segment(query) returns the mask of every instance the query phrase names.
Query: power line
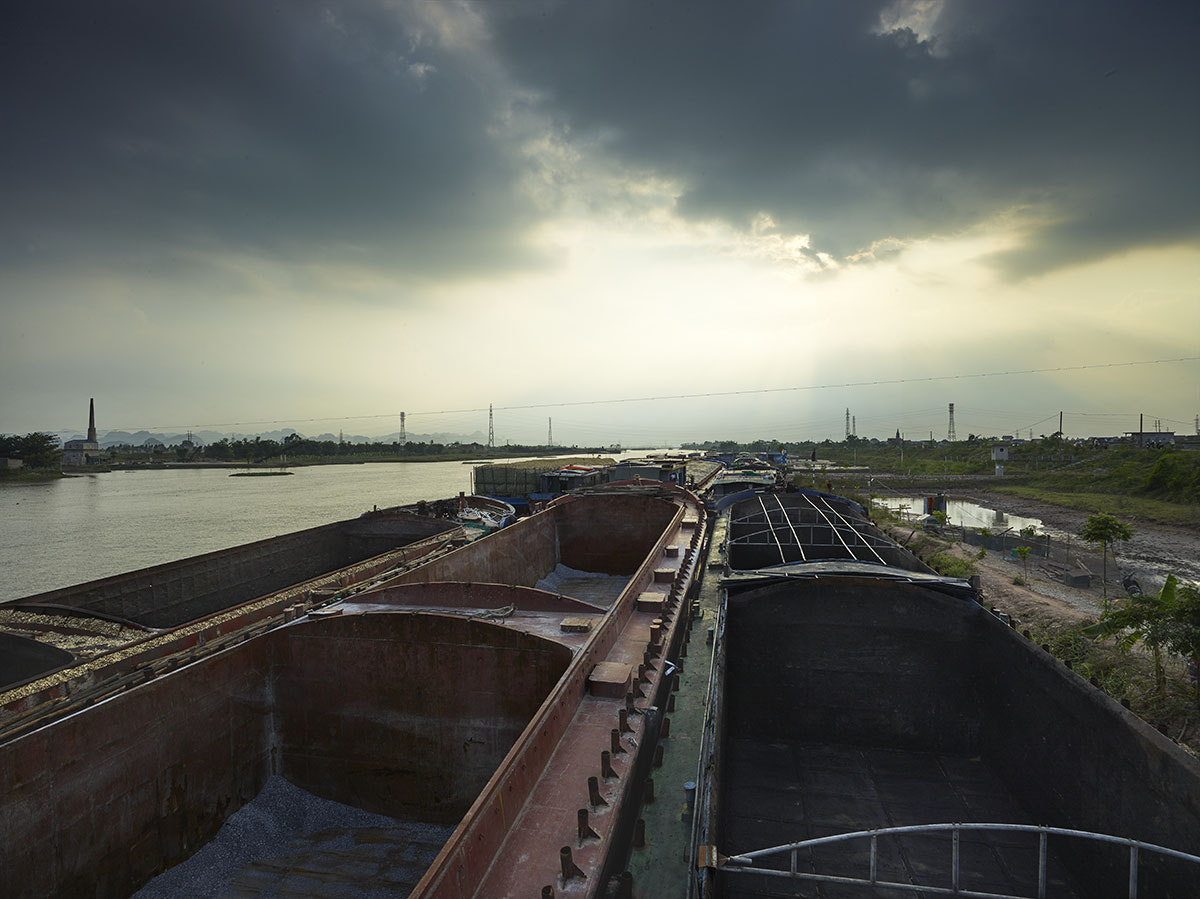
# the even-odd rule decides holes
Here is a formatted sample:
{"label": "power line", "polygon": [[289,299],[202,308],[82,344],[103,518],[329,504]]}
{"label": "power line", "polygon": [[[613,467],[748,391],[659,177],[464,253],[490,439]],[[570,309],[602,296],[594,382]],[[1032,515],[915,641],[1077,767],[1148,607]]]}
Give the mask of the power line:
{"label": "power line", "polygon": [[[499,411],[508,411],[608,405],[674,400],[686,400],[880,386],[991,378],[1164,364],[1200,361],[1200,355],[1164,359],[1102,363],[1015,370],[870,380],[833,383],[695,393],[552,402],[410,412],[409,416],[422,415],[426,416],[477,413]],[[164,430],[172,428],[207,428],[363,420],[396,417],[394,412],[349,416],[338,416],[301,419],[297,418],[200,424],[144,426],[144,430]]]}

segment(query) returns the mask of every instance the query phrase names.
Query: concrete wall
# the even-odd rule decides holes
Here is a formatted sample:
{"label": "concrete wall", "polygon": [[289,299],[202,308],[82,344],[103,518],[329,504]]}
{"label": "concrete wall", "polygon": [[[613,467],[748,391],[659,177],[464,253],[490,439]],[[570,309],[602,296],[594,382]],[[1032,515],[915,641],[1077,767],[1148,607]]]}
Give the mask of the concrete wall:
{"label": "concrete wall", "polygon": [[765,741],[817,741],[928,750],[969,751],[975,747],[979,725],[972,674],[974,604],[910,585],[849,578],[824,578],[773,585],[730,595],[726,629],[727,647],[726,705],[730,732],[758,734]]}
{"label": "concrete wall", "polygon": [[173,627],[231,607],[448,529],[448,522],[409,516],[391,518],[359,519],[327,525],[29,597],[21,602],[66,605],[133,621],[154,628]]}
{"label": "concrete wall", "polygon": [[464,616],[400,613],[347,616],[286,629],[276,647],[276,701],[284,777],[318,795],[384,814],[409,816],[445,825],[458,822],[564,671],[572,654],[565,646]]}

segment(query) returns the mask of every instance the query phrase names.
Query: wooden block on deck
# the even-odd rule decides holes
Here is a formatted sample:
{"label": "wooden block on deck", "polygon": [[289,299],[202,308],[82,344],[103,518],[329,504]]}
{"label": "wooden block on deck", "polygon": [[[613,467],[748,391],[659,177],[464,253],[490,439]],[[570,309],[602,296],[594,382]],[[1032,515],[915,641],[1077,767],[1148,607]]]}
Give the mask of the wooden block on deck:
{"label": "wooden block on deck", "polygon": [[678,557],[679,553],[679,547],[675,544],[667,544],[664,549],[664,556],[670,558]]}
{"label": "wooden block on deck", "polygon": [[589,676],[588,680],[589,690],[593,695],[619,699],[624,699],[626,693],[630,691],[633,670],[630,665],[614,662],[602,662],[597,664]]}
{"label": "wooden block on deck", "polygon": [[653,612],[656,616],[660,615],[665,604],[665,594],[654,592],[644,592],[639,594],[636,600],[636,611],[643,612]]}
{"label": "wooden block on deck", "polygon": [[561,632],[568,633],[585,633],[591,630],[592,624],[592,619],[579,617],[572,617],[570,618],[565,618],[561,621],[560,628]]}
{"label": "wooden block on deck", "polygon": [[661,568],[654,571],[654,583],[664,583],[671,582],[674,578],[676,573],[676,569],[670,568]]}

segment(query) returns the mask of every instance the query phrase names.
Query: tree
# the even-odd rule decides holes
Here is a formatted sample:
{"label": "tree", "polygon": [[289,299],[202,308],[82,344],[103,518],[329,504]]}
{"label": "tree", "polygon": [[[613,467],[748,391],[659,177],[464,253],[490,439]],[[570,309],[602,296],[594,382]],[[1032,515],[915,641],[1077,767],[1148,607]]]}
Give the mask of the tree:
{"label": "tree", "polygon": [[1166,682],[1163,664],[1163,653],[1177,631],[1177,581],[1174,575],[1170,575],[1157,595],[1135,594],[1129,596],[1115,608],[1106,609],[1097,623],[1084,629],[1084,633],[1094,637],[1119,636],[1118,647],[1127,650],[1140,641],[1151,650],[1154,664],[1155,691],[1160,703],[1166,699]]}
{"label": "tree", "polygon": [[46,469],[55,468],[60,464],[61,456],[57,437],[48,433],[38,432],[31,432],[23,437],[17,438],[16,445],[18,454],[24,459],[26,466],[36,469]]}
{"label": "tree", "polygon": [[1104,513],[1097,513],[1087,519],[1079,534],[1085,541],[1102,546],[1103,586],[1103,608],[1106,613],[1109,608],[1107,596],[1107,553],[1110,546],[1117,541],[1127,541],[1133,538],[1134,532],[1130,526],[1111,515]]}
{"label": "tree", "polygon": [[1185,656],[1189,661],[1189,666],[1193,679],[1197,707],[1200,708],[1200,590],[1193,586],[1185,585],[1177,589],[1168,639],[1168,645],[1171,650]]}
{"label": "tree", "polygon": [[1032,547],[1023,545],[1015,548],[1016,553],[1023,562],[1025,579],[1028,579],[1028,557]]}

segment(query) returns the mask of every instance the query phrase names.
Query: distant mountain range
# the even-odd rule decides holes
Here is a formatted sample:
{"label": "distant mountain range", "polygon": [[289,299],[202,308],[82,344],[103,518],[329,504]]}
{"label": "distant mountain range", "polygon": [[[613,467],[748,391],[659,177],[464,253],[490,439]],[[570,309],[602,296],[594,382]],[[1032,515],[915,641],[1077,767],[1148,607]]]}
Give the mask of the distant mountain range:
{"label": "distant mountain range", "polygon": [[[98,441],[102,449],[120,445],[143,446],[149,441],[160,443],[167,446],[179,445],[189,438],[187,433],[170,433],[141,430],[134,432],[115,430],[98,433]],[[259,438],[281,442],[290,435],[298,432],[293,429],[284,429],[252,434],[226,433],[204,430],[191,432],[192,442],[201,445],[208,445],[224,439],[234,440]],[[406,434],[408,443],[486,443],[486,438],[480,431],[469,434],[457,434],[442,432],[427,434]],[[357,434],[343,434],[342,439],[348,443],[394,443],[398,438],[398,431],[383,435],[371,437]],[[56,436],[64,443],[69,440],[82,440],[86,436],[76,431],[59,431]],[[302,437],[319,441],[338,441],[338,434],[305,435],[301,433]]]}

